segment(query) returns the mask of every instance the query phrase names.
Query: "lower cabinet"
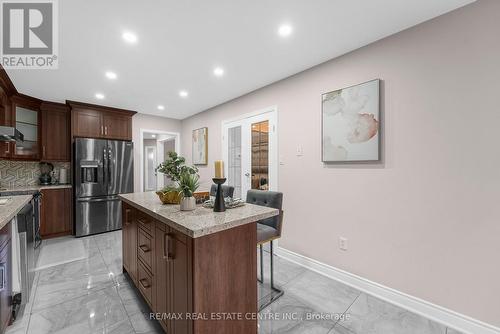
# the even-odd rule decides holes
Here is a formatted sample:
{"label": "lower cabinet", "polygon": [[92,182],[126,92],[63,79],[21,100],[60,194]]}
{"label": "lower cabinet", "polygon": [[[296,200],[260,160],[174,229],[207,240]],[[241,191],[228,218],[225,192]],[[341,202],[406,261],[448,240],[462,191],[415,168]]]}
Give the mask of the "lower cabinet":
{"label": "lower cabinet", "polygon": [[[192,312],[191,297],[190,293],[192,284],[191,271],[191,255],[192,239],[170,228],[163,223],[157,222],[155,227],[156,231],[155,235],[156,249],[155,259],[156,263],[155,267],[156,271],[154,276],[156,295],[156,312],[163,314],[180,314],[185,315]],[[185,319],[174,319],[165,319],[161,321],[162,327],[169,333],[192,333],[192,322]]]}
{"label": "lower cabinet", "polygon": [[[255,223],[248,224],[195,238],[190,237],[147,214],[147,209],[139,210],[122,201],[122,210],[124,225],[122,234],[123,248],[123,265],[140,293],[156,315],[164,331],[169,334],[205,334],[209,333],[226,334],[257,334],[257,286],[256,279],[257,271],[256,252],[257,229]],[[221,319],[216,317],[227,313],[244,315],[245,319]]]}
{"label": "lower cabinet", "polygon": [[42,238],[49,238],[72,234],[72,217],[71,213],[72,201],[71,188],[64,188],[60,189],[45,189],[41,191],[42,195],[41,204],[41,214],[40,231]]}
{"label": "lower cabinet", "polygon": [[137,288],[153,311],[161,315],[160,323],[165,332],[175,334],[187,334],[193,332],[193,325],[191,320],[185,319],[168,319],[168,315],[179,314],[185,315],[192,312],[191,291],[192,284],[191,271],[192,239],[145,215],[124,202],[122,206],[123,224],[122,238],[123,242],[123,265]]}
{"label": "lower cabinet", "polygon": [[9,222],[0,232],[0,333],[4,333],[6,328],[10,322],[12,309],[11,306],[12,295],[11,288],[11,243],[10,239],[11,231],[11,225]]}
{"label": "lower cabinet", "polygon": [[126,204],[123,204],[122,209],[122,240],[122,247],[123,267],[128,273],[132,280],[137,284],[137,223],[135,219],[134,210]]}

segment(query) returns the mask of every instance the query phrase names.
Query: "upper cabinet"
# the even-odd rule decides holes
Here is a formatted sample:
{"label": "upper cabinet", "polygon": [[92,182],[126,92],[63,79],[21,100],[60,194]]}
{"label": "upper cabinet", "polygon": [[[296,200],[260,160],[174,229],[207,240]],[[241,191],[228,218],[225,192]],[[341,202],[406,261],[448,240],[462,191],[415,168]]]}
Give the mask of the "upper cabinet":
{"label": "upper cabinet", "polygon": [[[6,91],[0,85],[0,126],[12,126],[12,112],[11,110],[12,106],[10,100]],[[0,144],[0,158],[9,158],[12,153],[13,149],[13,144],[10,142],[5,142],[1,141]]]}
{"label": "upper cabinet", "polygon": [[41,142],[41,134],[40,130],[41,118],[40,106],[42,101],[34,98],[19,94],[11,97],[12,107],[12,123],[24,136],[24,141],[13,143],[13,149],[10,157],[14,159],[29,160],[37,160],[40,158]]}
{"label": "upper cabinet", "polygon": [[72,137],[78,137],[97,138],[123,140],[132,140],[132,117],[136,112],[126,110],[94,105],[71,101],[66,102],[70,105],[72,114]]}
{"label": "upper cabinet", "polygon": [[40,107],[42,115],[41,131],[42,135],[41,142],[41,161],[59,161],[63,162],[67,161],[71,161],[71,155],[70,146],[71,142],[70,131],[70,108],[64,104],[49,102],[42,102]]}

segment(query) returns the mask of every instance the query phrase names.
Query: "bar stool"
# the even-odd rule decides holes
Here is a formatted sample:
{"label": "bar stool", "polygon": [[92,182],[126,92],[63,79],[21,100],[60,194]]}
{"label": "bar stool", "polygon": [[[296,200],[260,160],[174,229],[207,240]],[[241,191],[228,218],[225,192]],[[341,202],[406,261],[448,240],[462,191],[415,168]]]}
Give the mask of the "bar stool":
{"label": "bar stool", "polygon": [[280,192],[257,190],[248,190],[247,195],[246,202],[249,203],[262,206],[271,207],[279,210],[279,215],[259,221],[257,223],[257,244],[260,249],[260,277],[259,282],[263,284],[264,278],[263,251],[263,244],[270,242],[270,267],[271,299],[258,306],[260,311],[282,296],[285,292],[274,286],[274,260],[273,241],[281,237],[283,218],[282,202],[283,198],[283,194]]}
{"label": "bar stool", "polygon": [[[222,190],[223,196],[224,198],[228,197],[233,198],[234,190],[234,186],[222,185]],[[217,185],[213,183],[210,189],[210,196],[216,196],[217,189]]]}

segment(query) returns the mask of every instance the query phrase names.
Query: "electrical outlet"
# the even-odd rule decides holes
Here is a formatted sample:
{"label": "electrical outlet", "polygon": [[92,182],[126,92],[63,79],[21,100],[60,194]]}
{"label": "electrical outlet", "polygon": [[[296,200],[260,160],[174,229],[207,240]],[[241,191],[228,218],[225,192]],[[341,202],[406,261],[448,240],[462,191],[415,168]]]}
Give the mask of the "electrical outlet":
{"label": "electrical outlet", "polygon": [[344,251],[347,251],[348,248],[347,243],[348,239],[344,237],[339,237],[339,248]]}

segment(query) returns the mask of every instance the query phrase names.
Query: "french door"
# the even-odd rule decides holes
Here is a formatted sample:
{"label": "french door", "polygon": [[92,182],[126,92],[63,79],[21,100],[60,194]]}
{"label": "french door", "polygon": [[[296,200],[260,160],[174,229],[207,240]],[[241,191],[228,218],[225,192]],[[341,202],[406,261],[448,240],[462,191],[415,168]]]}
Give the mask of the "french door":
{"label": "french door", "polygon": [[223,136],[222,140],[223,144],[223,158],[225,162],[225,173],[227,180],[227,184],[234,187],[234,197],[239,198],[246,199],[246,194],[249,189],[272,190],[277,190],[278,186],[278,166],[277,113],[275,108],[270,108],[263,111],[234,120],[223,122],[222,131]]}

